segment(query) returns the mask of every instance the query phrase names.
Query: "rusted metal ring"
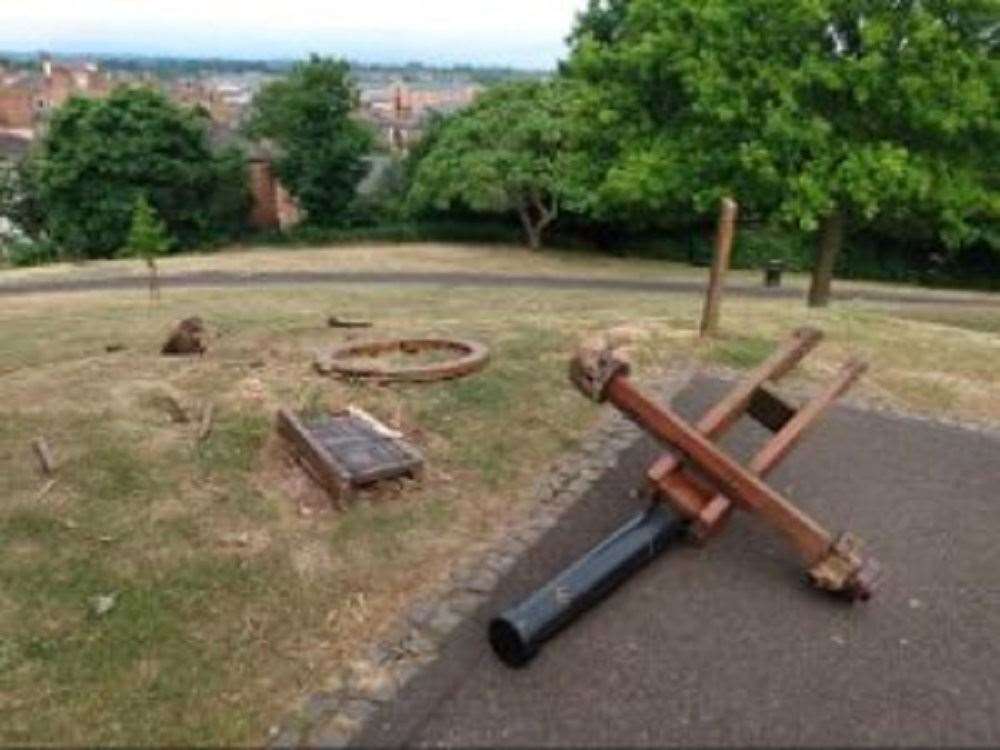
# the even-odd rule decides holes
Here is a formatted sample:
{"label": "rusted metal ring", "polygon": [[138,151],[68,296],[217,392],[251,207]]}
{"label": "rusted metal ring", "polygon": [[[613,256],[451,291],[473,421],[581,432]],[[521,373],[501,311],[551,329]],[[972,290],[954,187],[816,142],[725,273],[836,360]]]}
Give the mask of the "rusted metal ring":
{"label": "rusted metal ring", "polygon": [[[490,354],[486,346],[474,341],[427,338],[423,339],[395,339],[354,343],[333,349],[325,359],[323,370],[345,377],[353,378],[374,379],[386,382],[431,382],[463,377],[479,371],[488,363]],[[455,358],[442,362],[421,366],[386,368],[375,366],[359,366],[344,360],[362,357],[377,357],[396,352],[401,352],[409,354],[429,350],[447,350],[455,353]]]}

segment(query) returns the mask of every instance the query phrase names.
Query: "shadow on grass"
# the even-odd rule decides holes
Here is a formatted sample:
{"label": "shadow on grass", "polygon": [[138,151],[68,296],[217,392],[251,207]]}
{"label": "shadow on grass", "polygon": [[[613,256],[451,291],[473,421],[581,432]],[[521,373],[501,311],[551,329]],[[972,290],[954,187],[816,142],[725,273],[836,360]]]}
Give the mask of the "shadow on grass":
{"label": "shadow on grass", "polygon": [[720,340],[713,344],[707,355],[707,359],[713,362],[738,369],[748,369],[760,365],[766,358],[772,354],[776,346],[775,342],[767,338],[752,336],[744,336]]}

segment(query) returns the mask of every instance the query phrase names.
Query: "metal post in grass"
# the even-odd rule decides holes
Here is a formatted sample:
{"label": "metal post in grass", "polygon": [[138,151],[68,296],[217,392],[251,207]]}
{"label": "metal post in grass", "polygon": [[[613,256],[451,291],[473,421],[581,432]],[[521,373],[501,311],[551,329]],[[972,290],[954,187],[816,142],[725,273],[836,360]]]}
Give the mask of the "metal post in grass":
{"label": "metal post in grass", "polygon": [[717,335],[719,325],[722,297],[724,289],[725,277],[729,269],[739,208],[737,203],[729,198],[724,198],[721,206],[710,280],[704,308],[700,331],[702,337]]}

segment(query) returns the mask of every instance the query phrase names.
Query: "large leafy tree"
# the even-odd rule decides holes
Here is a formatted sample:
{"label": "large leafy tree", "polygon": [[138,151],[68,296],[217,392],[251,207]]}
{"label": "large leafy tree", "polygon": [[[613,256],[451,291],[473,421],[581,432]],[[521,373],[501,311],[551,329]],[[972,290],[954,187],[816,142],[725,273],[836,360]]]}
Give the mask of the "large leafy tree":
{"label": "large leafy tree", "polygon": [[435,111],[432,111],[424,122],[419,139],[409,148],[403,161],[403,169],[404,177],[408,186],[414,182],[419,166],[427,155],[432,153],[452,116]]}
{"label": "large leafy tree", "polygon": [[159,93],[144,87],[121,87],[104,100],[73,98],[53,114],[36,165],[38,195],[45,214],[45,226],[51,238],[64,252],[74,256],[111,257],[125,244],[137,199],[145,195],[181,248],[197,246],[224,238],[241,225],[247,209],[248,195],[243,156],[235,151],[213,152],[208,141],[208,120],[196,112],[173,104]]}
{"label": "large leafy tree", "polygon": [[618,35],[624,26],[628,5],[631,0],[588,0],[587,8],[577,15],[576,23],[568,41],[573,45],[586,37],[594,41],[605,44],[615,41]]}
{"label": "large leafy tree", "polygon": [[[846,227],[879,220],[927,222],[953,247],[985,235],[1000,211],[996,176],[1000,162],[1000,90],[996,38],[1000,4],[995,0],[628,0],[624,4],[596,2],[576,35],[568,72],[607,88],[627,124],[599,189],[604,210],[646,215],[684,206],[705,210],[723,194],[733,194],[750,210],[817,233],[818,245],[810,303],[823,306],[829,300],[831,279]],[[594,12],[614,26],[592,30]]]}
{"label": "large leafy tree", "polygon": [[587,161],[578,119],[575,115],[584,104],[585,91],[564,83],[520,82],[498,86],[485,93],[467,110],[447,120],[434,130],[432,143],[415,165],[410,194],[411,206],[444,209],[460,204],[477,212],[517,215],[523,227],[527,243],[533,250],[542,247],[545,233],[566,206],[579,207],[586,201],[581,188]]}
{"label": "large leafy tree", "polygon": [[358,97],[347,63],[313,55],[308,61],[296,65],[287,77],[267,85],[255,96],[247,130],[253,136],[270,140],[277,148],[276,172],[304,210],[309,223],[319,226],[334,226],[344,222],[349,217],[358,184],[364,177],[368,168],[364,158],[373,147],[374,137],[370,129],[352,116]]}

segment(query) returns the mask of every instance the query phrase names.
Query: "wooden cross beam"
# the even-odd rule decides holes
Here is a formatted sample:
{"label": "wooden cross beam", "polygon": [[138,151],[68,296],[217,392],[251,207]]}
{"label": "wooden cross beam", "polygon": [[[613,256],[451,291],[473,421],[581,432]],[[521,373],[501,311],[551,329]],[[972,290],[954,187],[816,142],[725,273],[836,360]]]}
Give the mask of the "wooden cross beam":
{"label": "wooden cross beam", "polygon": [[[815,586],[844,595],[851,599],[869,599],[879,570],[876,562],[862,559],[858,552],[860,544],[852,534],[836,537],[764,482],[763,478],[779,464],[834,402],[864,373],[868,366],[855,360],[846,364],[833,382],[801,409],[792,408],[770,390],[766,383],[778,381],[799,363],[823,338],[816,329],[801,329],[692,427],[670,408],[653,402],[629,380],[629,366],[611,351],[580,354],[571,365],[571,377],[584,394],[598,402],[609,401],[663,443],[678,452],[664,456],[651,467],[648,477],[659,497],[690,521],[693,536],[703,542],[718,534],[736,506],[758,515],[788,540],[806,565]],[[775,433],[745,469],[712,443],[747,412]]]}

